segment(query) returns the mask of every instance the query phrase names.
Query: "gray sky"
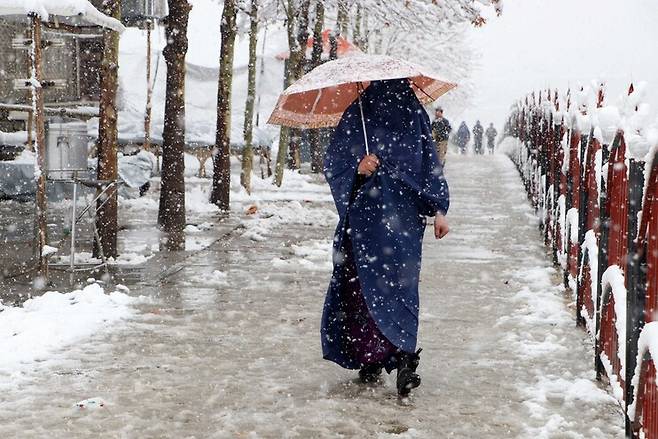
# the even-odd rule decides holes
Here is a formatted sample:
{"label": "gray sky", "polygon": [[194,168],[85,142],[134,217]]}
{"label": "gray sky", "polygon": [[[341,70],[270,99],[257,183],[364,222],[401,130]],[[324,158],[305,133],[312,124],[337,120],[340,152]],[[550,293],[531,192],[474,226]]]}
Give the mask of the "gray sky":
{"label": "gray sky", "polygon": [[551,87],[566,91],[567,87],[574,87],[597,78],[606,79],[609,91],[608,102],[612,104],[631,82],[648,81],[646,102],[650,102],[654,116],[658,107],[658,25],[658,1],[648,0],[505,0],[503,16],[490,17],[486,26],[469,31],[469,37],[480,54],[480,68],[473,72],[475,94],[468,108],[461,114],[446,114],[456,126],[463,118],[471,125],[478,117],[484,124],[493,121],[499,126],[503,123],[510,105],[519,97],[535,89]]}

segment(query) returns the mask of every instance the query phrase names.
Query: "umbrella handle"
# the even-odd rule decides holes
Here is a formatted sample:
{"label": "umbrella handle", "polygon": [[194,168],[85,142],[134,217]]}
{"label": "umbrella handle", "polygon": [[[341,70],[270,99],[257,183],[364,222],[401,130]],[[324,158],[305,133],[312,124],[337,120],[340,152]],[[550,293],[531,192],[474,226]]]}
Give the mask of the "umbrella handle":
{"label": "umbrella handle", "polygon": [[[366,155],[370,154],[369,150],[369,146],[367,134],[366,129],[364,114],[362,105],[361,94],[362,93],[358,92],[358,98],[360,113],[362,125],[365,144],[365,147]],[[359,88],[358,86],[357,84],[357,88]]]}

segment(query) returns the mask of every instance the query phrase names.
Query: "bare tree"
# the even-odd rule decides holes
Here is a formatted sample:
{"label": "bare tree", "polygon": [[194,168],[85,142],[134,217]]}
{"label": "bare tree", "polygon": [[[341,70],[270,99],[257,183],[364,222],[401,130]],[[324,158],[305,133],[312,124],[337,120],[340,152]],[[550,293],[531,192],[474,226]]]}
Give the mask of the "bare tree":
{"label": "bare tree", "polygon": [[[321,60],[323,49],[322,33],[324,25],[324,5],[323,0],[316,0],[315,9],[315,21],[313,33],[313,45],[311,63],[311,68],[314,68],[321,64]],[[321,131],[318,129],[312,129],[308,131],[311,156],[311,172],[316,173],[321,172],[323,167],[323,152],[321,142]]]}
{"label": "bare tree", "polygon": [[349,20],[349,9],[348,5],[347,0],[337,0],[337,16],[335,34],[339,36],[347,37],[347,32]]}
{"label": "bare tree", "polygon": [[[107,181],[115,181],[118,175],[117,154],[117,109],[116,100],[118,84],[118,63],[119,33],[106,28],[103,32],[103,57],[101,62],[100,77],[99,129],[97,150],[98,156],[97,179]],[[116,186],[97,201],[99,208],[95,224],[99,234],[99,242],[95,242],[94,249],[94,256],[98,257],[101,253],[107,257],[118,257],[117,239],[118,227],[118,204]],[[103,13],[120,20],[121,0],[103,0]]]}
{"label": "bare tree", "polygon": [[231,118],[231,93],[233,73],[234,45],[237,32],[236,20],[237,12],[236,0],[225,0],[220,28],[221,40],[217,103],[217,116],[216,139],[213,154],[214,171],[212,189],[210,201],[218,206],[221,210],[228,211],[230,207],[230,140]]}
{"label": "bare tree", "polygon": [[[303,70],[303,64],[308,36],[308,29],[310,0],[287,0],[285,7],[287,32],[289,51],[289,58],[286,68],[284,84],[286,87],[300,77]],[[299,137],[298,130],[290,129],[282,126],[281,130],[275,170],[275,184],[279,187],[282,183],[283,177],[283,173],[290,146],[292,147],[291,155],[293,158],[292,162],[294,168],[295,155],[297,154],[296,147]]]}
{"label": "bare tree", "polygon": [[166,234],[166,238],[162,242],[164,248],[168,250],[184,250],[185,244],[184,230],[186,221],[185,210],[184,152],[185,138],[185,76],[186,72],[185,59],[188,47],[187,31],[189,14],[191,7],[187,0],[168,0],[169,14],[165,19],[165,29],[167,44],[163,52],[167,67],[165,113],[163,137],[161,187],[158,222],[162,229]]}
{"label": "bare tree", "polygon": [[251,179],[253,164],[253,121],[256,92],[256,66],[257,60],[256,53],[258,38],[258,0],[251,0],[249,40],[248,84],[248,88],[245,109],[244,132],[244,147],[242,155],[241,185],[246,189],[248,193],[251,193]]}

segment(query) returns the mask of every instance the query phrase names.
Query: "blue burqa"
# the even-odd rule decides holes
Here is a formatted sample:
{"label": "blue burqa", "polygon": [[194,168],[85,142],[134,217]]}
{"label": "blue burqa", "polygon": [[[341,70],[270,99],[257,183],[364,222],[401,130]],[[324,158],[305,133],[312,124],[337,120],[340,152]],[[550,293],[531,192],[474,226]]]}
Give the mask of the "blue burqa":
{"label": "blue burqa", "polygon": [[372,177],[357,176],[357,166],[366,153],[358,100],[351,104],[344,113],[325,155],[325,174],[334,198],[339,218],[334,240],[334,268],[324,307],[321,332],[324,358],[350,369],[360,368],[364,365],[354,354],[350,344],[355,342],[349,331],[349,314],[346,310],[348,284],[354,277],[346,267],[347,258],[355,265],[360,290],[370,316],[383,336],[398,349],[411,353],[416,349],[419,310],[418,291],[423,236],[427,217],[447,212],[449,205],[448,189],[432,138],[429,117],[406,80],[373,81],[361,96],[370,151],[379,158],[380,166]]}

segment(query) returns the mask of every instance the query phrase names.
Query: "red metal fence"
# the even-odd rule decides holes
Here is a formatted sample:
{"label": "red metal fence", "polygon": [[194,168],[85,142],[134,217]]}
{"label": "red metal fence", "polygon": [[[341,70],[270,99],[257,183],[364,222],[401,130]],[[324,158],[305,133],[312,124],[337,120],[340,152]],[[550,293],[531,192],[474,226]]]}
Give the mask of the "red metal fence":
{"label": "red metal fence", "polygon": [[[585,105],[574,111],[568,97],[565,111],[560,112],[560,101],[555,90],[530,95],[514,106],[507,123],[507,132],[518,139],[517,146],[509,154],[519,170],[530,200],[541,219],[541,228],[546,245],[552,250],[555,264],[564,270],[565,286],[571,290],[576,300],[577,324],[587,329],[595,344],[595,365],[598,379],[607,379],[626,414],[626,435],[630,438],[658,439],[658,384],[656,380],[656,362],[658,358],[658,157],[647,162],[630,156],[624,131],[619,129],[609,138],[603,135],[600,127],[590,125]],[[598,93],[597,107],[603,107],[603,88]]]}

